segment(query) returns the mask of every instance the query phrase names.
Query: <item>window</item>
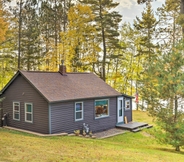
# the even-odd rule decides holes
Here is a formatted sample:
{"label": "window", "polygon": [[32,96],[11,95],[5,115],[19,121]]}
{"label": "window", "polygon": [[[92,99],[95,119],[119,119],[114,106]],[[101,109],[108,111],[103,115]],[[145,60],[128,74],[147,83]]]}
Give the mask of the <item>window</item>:
{"label": "window", "polygon": [[102,100],[96,100],[95,103],[95,117],[98,118],[102,117],[109,116],[109,100],[108,99],[104,99]]}
{"label": "window", "polygon": [[30,103],[25,103],[25,121],[28,122],[32,123],[33,121],[33,105]]}
{"label": "window", "polygon": [[130,109],[130,99],[125,99],[125,109]]}
{"label": "window", "polygon": [[75,121],[82,120],[83,120],[83,102],[76,102],[75,105]]}
{"label": "window", "polygon": [[20,120],[20,103],[18,102],[13,102],[13,119],[16,120]]}

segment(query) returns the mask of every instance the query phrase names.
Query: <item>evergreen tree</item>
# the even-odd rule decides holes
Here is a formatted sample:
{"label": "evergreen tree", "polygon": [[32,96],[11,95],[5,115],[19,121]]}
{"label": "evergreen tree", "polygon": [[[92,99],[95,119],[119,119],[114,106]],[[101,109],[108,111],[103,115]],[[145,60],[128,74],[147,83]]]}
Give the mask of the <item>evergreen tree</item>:
{"label": "evergreen tree", "polygon": [[30,1],[26,1],[23,7],[23,11],[24,13],[22,16],[21,43],[21,54],[22,52],[21,59],[21,67],[22,69],[31,70],[38,70],[39,68],[40,60],[43,56],[41,58],[40,49],[40,34],[38,18],[37,7],[38,4],[37,1],[31,0],[32,1],[28,0]]}
{"label": "evergreen tree", "polygon": [[[142,19],[139,19],[137,16],[134,22],[134,24],[135,28],[141,32],[141,35],[139,40],[139,44],[137,48],[138,53],[135,57],[142,55],[141,56],[141,60],[140,60],[143,67],[143,71],[142,69],[141,73],[142,74],[140,79],[138,83],[137,81],[137,86],[139,86],[140,90],[139,95],[143,100],[147,100],[147,101],[151,100],[152,96],[154,93],[152,88],[154,85],[150,80],[151,75],[148,75],[148,69],[153,63],[153,59],[158,58],[158,57],[160,54],[156,40],[156,29],[158,22],[155,17],[151,6],[151,2],[147,3],[145,11],[143,11],[142,15]],[[148,104],[149,106],[149,101]]]}
{"label": "evergreen tree", "polygon": [[180,4],[176,1],[170,0],[166,0],[165,4],[161,7],[157,9],[157,14],[159,18],[159,21],[157,31],[157,39],[160,45],[160,50],[164,52],[170,52],[175,45],[176,44],[182,39],[182,30],[181,26],[177,23],[177,21],[179,17]]}
{"label": "evergreen tree", "polygon": [[137,17],[136,16],[136,20],[134,20],[134,24],[135,28],[141,32],[142,37],[140,43],[139,50],[138,48],[139,52],[138,56],[139,55],[144,55],[146,56],[149,63],[150,63],[151,60],[153,56],[154,58],[155,52],[156,47],[157,49],[157,44],[154,43],[155,33],[156,27],[158,23],[158,22],[155,17],[151,6],[151,3],[148,3],[146,6],[145,12],[144,10],[142,13],[142,19],[141,19]]}
{"label": "evergreen tree", "polygon": [[115,48],[120,48],[118,38],[119,35],[118,30],[118,26],[122,16],[115,11],[110,11],[114,8],[117,7],[119,3],[113,2],[113,0],[81,0],[79,1],[83,4],[86,4],[90,6],[95,16],[95,20],[94,25],[98,33],[98,38],[100,43],[101,41],[102,45],[102,59],[98,61],[101,62],[102,68],[102,78],[105,82],[106,78],[106,69],[107,61],[109,61],[109,53],[110,49]]}
{"label": "evergreen tree", "polygon": [[184,113],[181,109],[179,102],[184,96],[184,86],[183,82],[184,78],[183,67],[184,63],[184,59],[182,50],[184,46],[184,43],[181,43],[175,47],[172,52],[164,54],[163,56],[158,59],[155,59],[153,65],[149,67],[148,72],[151,77],[150,81],[155,85],[152,88],[154,93],[149,101],[150,104],[148,110],[151,115],[155,117],[158,125],[159,130],[157,136],[160,141],[171,145],[175,147],[178,152],[181,146],[184,146],[184,140],[183,136],[184,132],[183,125],[184,124],[183,117]]}
{"label": "evergreen tree", "polygon": [[42,2],[41,3],[41,7],[39,11],[40,15],[40,21],[39,19],[40,25],[41,33],[43,45],[43,50],[42,52],[44,53],[45,57],[44,56],[46,67],[47,65],[47,70],[54,70],[58,69],[58,66],[64,54],[64,47],[62,51],[60,50],[59,49],[59,44],[63,42],[66,39],[61,37],[60,32],[66,31],[67,21],[67,14],[69,9],[72,5],[72,4],[71,0],[66,0],[62,1],[56,0],[49,1],[51,0],[46,0]]}

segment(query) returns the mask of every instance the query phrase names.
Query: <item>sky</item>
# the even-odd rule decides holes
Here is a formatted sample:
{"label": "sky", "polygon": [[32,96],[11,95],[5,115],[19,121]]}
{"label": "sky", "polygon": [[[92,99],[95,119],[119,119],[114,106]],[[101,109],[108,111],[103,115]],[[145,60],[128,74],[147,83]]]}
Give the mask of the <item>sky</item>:
{"label": "sky", "polygon": [[[138,5],[137,2],[137,0],[114,0],[112,1],[117,2],[120,4],[114,9],[117,11],[123,16],[122,21],[123,22],[130,22],[132,25],[134,18],[135,20],[136,16],[140,17],[141,19],[141,14],[146,6],[145,4]],[[152,5],[153,8],[156,12],[156,9],[162,5],[165,1],[166,0],[153,0]],[[15,0],[13,0],[13,1],[12,5],[13,4],[15,3]]]}
{"label": "sky", "polygon": [[[123,22],[128,22],[133,23],[133,21],[136,17],[137,16],[141,18],[141,14],[143,11],[143,9],[147,6],[144,4],[138,5],[137,2],[137,0],[115,0],[115,1],[120,3],[116,8],[115,10],[120,12],[118,13],[121,14],[123,16],[122,21]],[[157,8],[162,6],[162,4],[166,1],[164,0],[154,0],[152,3],[153,10],[156,11]]]}

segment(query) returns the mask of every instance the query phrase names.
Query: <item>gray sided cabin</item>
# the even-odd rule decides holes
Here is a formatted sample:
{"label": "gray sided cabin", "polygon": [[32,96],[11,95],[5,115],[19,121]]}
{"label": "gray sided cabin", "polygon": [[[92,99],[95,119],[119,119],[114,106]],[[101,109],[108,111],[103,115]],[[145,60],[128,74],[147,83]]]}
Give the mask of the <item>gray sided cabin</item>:
{"label": "gray sided cabin", "polygon": [[112,88],[94,74],[92,73],[66,73],[66,69],[64,65],[60,65],[59,72],[47,72],[25,71],[19,70],[5,87],[2,89],[0,98],[5,97],[2,103],[2,109],[0,111],[0,116],[2,120],[4,115],[6,117],[6,121],[1,122],[0,127],[4,124],[11,127],[22,129],[45,134],[63,133],[61,132],[71,133],[75,130],[82,129],[83,123],[88,124],[90,130],[97,132],[116,127],[116,125],[125,123],[125,117],[128,122],[132,121],[132,97],[121,94]]}

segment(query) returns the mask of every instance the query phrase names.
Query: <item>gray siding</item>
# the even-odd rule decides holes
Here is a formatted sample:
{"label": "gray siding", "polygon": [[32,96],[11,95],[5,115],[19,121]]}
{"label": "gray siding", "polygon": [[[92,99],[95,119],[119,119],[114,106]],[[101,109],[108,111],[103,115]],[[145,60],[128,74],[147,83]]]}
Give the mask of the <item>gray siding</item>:
{"label": "gray siding", "polygon": [[51,121],[51,133],[57,133],[62,132],[73,133],[73,131],[78,129],[82,129],[83,123],[85,123],[89,125],[90,129],[94,132],[105,130],[110,128],[114,128],[117,122],[117,117],[116,113],[117,109],[117,99],[118,98],[114,97],[113,98],[109,98],[108,97],[110,106],[109,105],[110,113],[109,117],[99,118],[101,119],[95,119],[95,110],[94,105],[95,99],[87,100],[80,100],[84,105],[84,119],[80,121],[75,121],[75,101],[51,104],[50,106],[51,108],[51,115],[50,113]]}
{"label": "gray siding", "polygon": [[3,113],[3,109],[1,109],[2,107],[2,103],[0,103],[0,128],[2,125],[3,124],[1,118],[2,120]]}
{"label": "gray siding", "polygon": [[[19,75],[6,90],[3,94],[6,98],[3,102],[3,112],[7,112],[9,113],[8,120],[8,126],[32,131],[42,133],[49,133],[49,131],[48,124],[49,126],[48,117],[48,104],[44,98],[29,84],[27,80],[26,80],[20,75]],[[28,103],[32,103],[33,105],[33,123],[31,123],[25,122],[25,110],[24,106],[25,102]],[[13,101],[20,102],[20,121],[13,120]]]}
{"label": "gray siding", "polygon": [[130,99],[130,109],[124,111],[124,116],[128,117],[127,118],[127,122],[131,122],[132,120],[132,98],[128,98]]}

